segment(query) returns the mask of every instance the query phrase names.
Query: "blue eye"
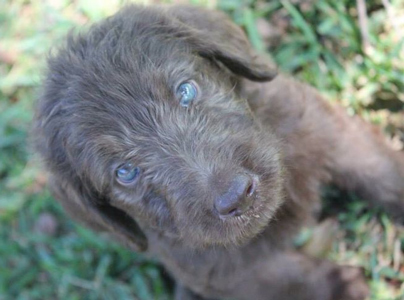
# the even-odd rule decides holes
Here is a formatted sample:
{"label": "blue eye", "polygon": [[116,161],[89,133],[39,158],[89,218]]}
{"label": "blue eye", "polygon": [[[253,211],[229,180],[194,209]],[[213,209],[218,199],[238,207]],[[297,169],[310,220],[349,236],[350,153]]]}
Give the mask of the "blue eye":
{"label": "blue eye", "polygon": [[124,163],[126,164],[120,166],[116,171],[116,176],[119,182],[124,184],[128,184],[134,182],[138,176],[140,172],[139,168],[130,163]]}
{"label": "blue eye", "polygon": [[188,81],[183,83],[178,87],[177,92],[177,97],[178,97],[180,101],[180,105],[184,107],[188,107],[193,100],[197,97],[197,89],[195,85],[191,82]]}

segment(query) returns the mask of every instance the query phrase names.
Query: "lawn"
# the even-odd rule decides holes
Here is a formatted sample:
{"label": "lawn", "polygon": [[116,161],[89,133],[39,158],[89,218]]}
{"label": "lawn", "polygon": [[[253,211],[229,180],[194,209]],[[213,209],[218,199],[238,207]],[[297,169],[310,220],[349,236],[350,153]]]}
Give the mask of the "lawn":
{"label": "lawn", "polygon": [[[103,236],[92,232],[71,221],[53,199],[46,188],[46,177],[29,146],[29,131],[32,118],[32,107],[39,90],[46,57],[52,46],[57,46],[65,34],[75,26],[82,26],[112,14],[122,5],[122,1],[56,0],[0,0],[0,299],[171,299],[172,288],[167,275],[156,263],[126,249]],[[404,132],[404,1],[396,0],[366,1],[336,0],[190,0],[195,4],[223,10],[245,29],[254,47],[260,51],[266,51],[282,71],[314,86],[331,101],[342,103],[350,115],[357,114],[383,128],[392,147],[403,150]],[[381,211],[367,208],[361,199],[329,187],[324,192],[325,216],[339,224],[324,256],[336,262],[364,267],[372,292],[371,300],[404,300],[404,228],[396,225]],[[297,246],[307,248],[320,230],[305,228],[296,240]]]}

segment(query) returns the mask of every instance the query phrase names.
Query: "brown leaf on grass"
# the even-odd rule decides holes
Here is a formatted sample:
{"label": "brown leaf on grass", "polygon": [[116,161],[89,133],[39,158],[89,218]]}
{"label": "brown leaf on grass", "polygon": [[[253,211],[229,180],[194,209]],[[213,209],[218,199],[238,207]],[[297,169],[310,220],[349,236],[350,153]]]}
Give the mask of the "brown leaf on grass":
{"label": "brown leaf on grass", "polygon": [[56,219],[53,214],[45,212],[40,214],[35,224],[35,231],[41,234],[48,236],[53,236],[56,234],[58,226],[59,225],[57,220]]}
{"label": "brown leaf on grass", "polygon": [[337,233],[338,229],[338,222],[334,219],[330,218],[325,220],[316,226],[313,230],[312,235],[309,241],[302,247],[302,251],[308,255],[315,257],[321,257],[331,250],[332,244]]}
{"label": "brown leaf on grass", "polygon": [[259,18],[261,19],[257,19],[256,23],[257,29],[260,35],[264,41],[266,45],[271,46],[277,45],[280,41],[281,38],[284,33],[281,28],[279,28],[273,24],[269,22],[263,18]]}
{"label": "brown leaf on grass", "polygon": [[17,52],[12,52],[8,50],[8,51],[3,48],[1,44],[0,47],[0,62],[11,65],[15,63],[17,60],[17,56],[18,58]]}

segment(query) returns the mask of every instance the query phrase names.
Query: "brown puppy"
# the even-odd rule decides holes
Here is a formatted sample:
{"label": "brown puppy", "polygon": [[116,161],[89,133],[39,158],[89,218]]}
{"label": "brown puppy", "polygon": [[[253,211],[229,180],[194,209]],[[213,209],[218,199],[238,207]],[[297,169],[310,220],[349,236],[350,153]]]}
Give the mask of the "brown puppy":
{"label": "brown puppy", "polygon": [[350,118],[339,108],[331,107],[311,88],[279,75],[275,79],[275,73],[252,49],[241,30],[221,13],[188,6],[156,7],[129,6],[110,18],[95,25],[85,34],[68,37],[67,42],[49,62],[49,69],[42,96],[37,106],[35,125],[36,148],[44,159],[53,193],[71,215],[95,229],[108,231],[136,251],[147,251],[158,258],[177,280],[176,299],[212,299],[349,300],[364,299],[368,291],[359,269],[337,266],[330,262],[315,259],[295,251],[291,245],[291,239],[303,222],[310,220],[319,203],[319,186],[332,180],[342,187],[357,192],[364,198],[381,205],[398,218],[404,217],[404,156],[389,149],[378,131],[358,118]]}

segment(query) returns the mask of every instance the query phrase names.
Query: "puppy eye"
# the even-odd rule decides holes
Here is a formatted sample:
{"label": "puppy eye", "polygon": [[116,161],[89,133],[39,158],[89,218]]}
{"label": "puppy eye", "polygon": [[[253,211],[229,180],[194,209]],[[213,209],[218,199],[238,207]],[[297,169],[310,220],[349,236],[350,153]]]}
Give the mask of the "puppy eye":
{"label": "puppy eye", "polygon": [[125,163],[116,169],[116,177],[118,181],[122,184],[129,184],[134,182],[137,178],[139,176],[140,170],[139,168],[130,163]]}
{"label": "puppy eye", "polygon": [[184,107],[188,107],[190,104],[197,96],[198,91],[194,83],[190,81],[189,81],[182,83],[177,89],[177,93],[176,91],[177,96],[180,101],[180,105]]}

